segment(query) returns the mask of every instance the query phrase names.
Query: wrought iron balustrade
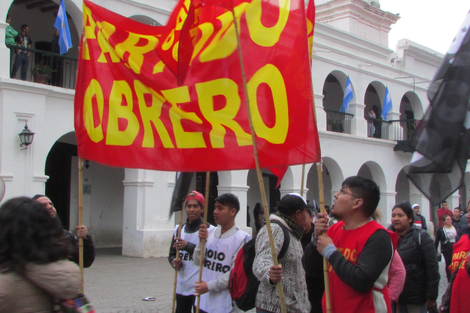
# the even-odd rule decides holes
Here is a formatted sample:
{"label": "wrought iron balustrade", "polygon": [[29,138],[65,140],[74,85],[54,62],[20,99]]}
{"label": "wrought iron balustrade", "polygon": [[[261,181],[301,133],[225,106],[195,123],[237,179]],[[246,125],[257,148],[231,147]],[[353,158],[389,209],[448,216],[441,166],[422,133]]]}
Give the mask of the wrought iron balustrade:
{"label": "wrought iron balustrade", "polygon": [[[26,80],[41,83],[47,84],[70,89],[75,89],[76,79],[76,75],[78,67],[78,58],[62,55],[48,51],[33,49],[19,46],[7,45],[11,52],[10,55],[10,74],[15,63],[17,53],[22,53],[27,55],[28,61],[28,67],[26,73]],[[21,73],[21,66],[18,67],[15,78],[20,79]]]}

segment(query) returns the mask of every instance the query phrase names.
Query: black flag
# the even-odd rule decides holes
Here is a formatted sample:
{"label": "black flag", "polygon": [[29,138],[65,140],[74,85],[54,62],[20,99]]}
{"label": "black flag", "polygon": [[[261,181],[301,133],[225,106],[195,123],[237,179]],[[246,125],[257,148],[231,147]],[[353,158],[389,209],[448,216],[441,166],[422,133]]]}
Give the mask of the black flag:
{"label": "black flag", "polygon": [[171,216],[174,212],[182,210],[184,202],[189,191],[190,186],[194,173],[192,172],[177,172],[176,177],[175,184],[170,207],[170,211],[169,216]]}
{"label": "black flag", "polygon": [[461,186],[469,154],[470,142],[470,39],[470,11],[462,26],[459,30],[428,90],[428,98],[431,104],[411,141],[415,151],[409,165],[403,168],[408,177],[429,200],[434,206],[444,200]]}

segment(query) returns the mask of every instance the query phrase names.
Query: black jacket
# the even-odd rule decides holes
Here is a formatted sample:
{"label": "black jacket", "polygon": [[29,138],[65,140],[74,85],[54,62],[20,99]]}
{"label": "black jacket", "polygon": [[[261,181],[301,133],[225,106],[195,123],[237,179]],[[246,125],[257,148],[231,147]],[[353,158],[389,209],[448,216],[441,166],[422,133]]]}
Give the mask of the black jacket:
{"label": "black jacket", "polygon": [[[93,264],[95,257],[95,251],[93,242],[89,234],[86,239],[83,240],[84,268],[88,268]],[[67,230],[63,229],[64,238],[69,239],[72,245],[73,249],[72,254],[69,258],[69,260],[79,264],[79,238]]]}
{"label": "black jacket", "polygon": [[404,304],[422,304],[428,300],[436,300],[438,295],[439,281],[440,277],[434,244],[432,239],[426,231],[418,229],[412,225],[401,241],[397,249],[405,267],[406,271],[406,278],[404,288],[399,298],[399,303]]}

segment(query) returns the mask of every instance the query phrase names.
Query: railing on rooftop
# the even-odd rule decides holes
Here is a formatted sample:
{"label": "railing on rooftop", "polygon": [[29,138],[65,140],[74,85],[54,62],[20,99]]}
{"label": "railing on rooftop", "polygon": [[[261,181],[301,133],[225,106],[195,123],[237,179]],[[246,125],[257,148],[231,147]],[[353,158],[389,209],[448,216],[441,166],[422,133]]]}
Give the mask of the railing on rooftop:
{"label": "railing on rooftop", "polygon": [[326,113],[327,123],[327,130],[330,131],[344,133],[351,134],[351,122],[354,115],[349,113],[341,112],[332,110],[324,109]]}
{"label": "railing on rooftop", "polygon": [[[28,67],[26,71],[26,80],[71,89],[75,89],[76,77],[78,66],[78,60],[77,58],[41,50],[27,48],[19,46],[7,45],[7,47],[11,49],[10,66],[10,74],[11,72],[16,60],[17,55],[14,51],[21,53],[29,52],[28,61]],[[14,78],[20,79],[21,75],[21,65],[19,67]]]}

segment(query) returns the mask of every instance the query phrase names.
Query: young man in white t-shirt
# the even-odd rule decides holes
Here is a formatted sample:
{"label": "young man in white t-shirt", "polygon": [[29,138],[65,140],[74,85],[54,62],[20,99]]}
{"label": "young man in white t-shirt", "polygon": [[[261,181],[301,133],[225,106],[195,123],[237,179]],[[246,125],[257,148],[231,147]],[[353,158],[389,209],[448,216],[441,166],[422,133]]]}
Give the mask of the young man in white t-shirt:
{"label": "young man in white t-shirt", "polygon": [[[238,312],[237,308],[233,306],[231,297],[229,291],[229,279],[230,271],[233,265],[238,251],[252,238],[248,234],[238,228],[235,224],[235,217],[239,210],[240,206],[238,199],[234,194],[227,193],[215,198],[214,219],[218,226],[213,230],[207,230],[205,225],[200,225],[199,236],[200,241],[207,239],[205,250],[205,254],[202,272],[202,281],[195,284],[195,293],[201,297],[200,302],[200,313],[221,313]],[[194,263],[199,266],[200,260],[200,243],[198,243],[194,252],[193,257]]]}

